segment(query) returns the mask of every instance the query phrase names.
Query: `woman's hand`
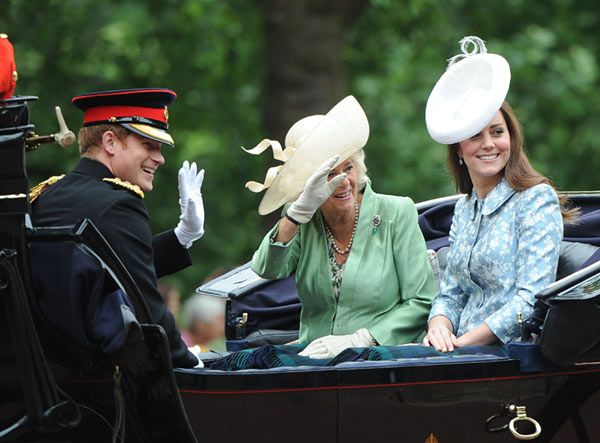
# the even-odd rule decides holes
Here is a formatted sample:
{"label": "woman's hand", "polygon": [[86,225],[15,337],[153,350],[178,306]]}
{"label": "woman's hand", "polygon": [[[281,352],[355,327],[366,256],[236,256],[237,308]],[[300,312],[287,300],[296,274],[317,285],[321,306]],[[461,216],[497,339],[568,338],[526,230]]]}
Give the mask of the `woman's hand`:
{"label": "woman's hand", "polygon": [[455,347],[461,347],[477,345],[485,345],[495,343],[499,340],[498,339],[489,328],[485,322],[457,338],[456,342]]}
{"label": "woman's hand", "polygon": [[433,346],[437,351],[446,352],[450,352],[454,350],[454,348],[459,346],[457,339],[453,332],[453,327],[450,321],[446,316],[439,315],[432,318],[429,322],[428,331],[423,340],[423,344],[427,346]]}
{"label": "woman's hand", "polygon": [[319,338],[311,342],[304,350],[299,353],[300,356],[304,356],[315,359],[333,358],[347,348],[360,347],[367,347],[372,346],[373,338],[366,328],[362,328],[351,334],[335,336],[337,335],[331,335]]}

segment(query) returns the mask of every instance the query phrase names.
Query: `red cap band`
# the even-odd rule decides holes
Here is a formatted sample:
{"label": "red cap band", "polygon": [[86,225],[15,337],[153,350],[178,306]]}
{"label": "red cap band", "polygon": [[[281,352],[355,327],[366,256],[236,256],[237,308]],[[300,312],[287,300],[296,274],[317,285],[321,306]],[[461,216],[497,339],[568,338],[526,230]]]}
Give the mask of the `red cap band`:
{"label": "red cap band", "polygon": [[168,115],[165,108],[156,108],[127,106],[99,106],[90,108],[84,111],[84,124],[102,121],[107,121],[112,117],[120,118],[121,117],[141,117],[162,122],[166,124],[168,122],[167,117]]}

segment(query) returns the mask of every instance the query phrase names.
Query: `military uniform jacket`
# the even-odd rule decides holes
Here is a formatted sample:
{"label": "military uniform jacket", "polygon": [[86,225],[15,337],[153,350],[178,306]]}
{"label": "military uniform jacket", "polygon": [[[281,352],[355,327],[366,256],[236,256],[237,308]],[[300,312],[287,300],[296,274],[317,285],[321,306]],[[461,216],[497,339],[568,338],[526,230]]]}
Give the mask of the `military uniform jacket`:
{"label": "military uniform jacket", "polygon": [[83,157],[75,168],[62,179],[45,190],[32,205],[32,219],[34,226],[61,226],[74,224],[85,218],[90,219],[105,238],[130,273],[146,302],[153,322],[162,326],[168,337],[174,366],[183,367],[194,367],[198,360],[190,353],[182,340],[172,315],[166,308],[166,304],[157,288],[157,278],[181,270],[191,264],[191,259],[187,251],[178,241],[172,229],[152,237],[148,213],[142,198],[130,190],[112,183],[103,181],[103,178],[115,178],[102,163]]}

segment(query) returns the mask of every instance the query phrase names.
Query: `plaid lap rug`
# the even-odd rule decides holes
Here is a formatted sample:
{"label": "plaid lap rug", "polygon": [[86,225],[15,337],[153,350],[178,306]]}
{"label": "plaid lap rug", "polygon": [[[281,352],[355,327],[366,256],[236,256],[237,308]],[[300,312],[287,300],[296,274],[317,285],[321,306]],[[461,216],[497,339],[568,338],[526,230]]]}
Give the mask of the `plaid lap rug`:
{"label": "plaid lap rug", "polygon": [[444,357],[450,358],[468,355],[490,355],[504,357],[509,356],[505,347],[498,345],[472,346],[464,348],[457,348],[452,352],[442,353],[431,347],[419,345],[391,346],[381,346],[365,348],[349,348],[343,351],[335,357],[330,359],[313,359],[297,355],[306,345],[266,345],[260,347],[238,351],[212,363],[208,368],[217,370],[232,371],[247,369],[267,369],[281,367],[314,366],[334,366],[343,362],[364,361],[390,361],[405,358]]}

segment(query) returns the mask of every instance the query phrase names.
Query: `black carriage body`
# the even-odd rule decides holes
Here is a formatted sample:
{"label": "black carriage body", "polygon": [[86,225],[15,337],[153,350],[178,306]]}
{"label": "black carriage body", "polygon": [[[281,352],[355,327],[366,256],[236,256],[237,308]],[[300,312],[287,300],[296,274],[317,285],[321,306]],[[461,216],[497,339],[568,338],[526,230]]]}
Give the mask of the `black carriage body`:
{"label": "black carriage body", "polygon": [[[535,441],[573,442],[600,441],[600,423],[594,418],[600,411],[600,334],[595,333],[600,322],[598,299],[600,295],[600,263],[593,264],[596,254],[599,238],[600,193],[578,193],[572,195],[572,203],[582,209],[582,223],[566,229],[559,274],[565,277],[538,296],[565,307],[561,311],[573,311],[566,304],[568,299],[586,291],[586,300],[569,301],[578,305],[575,313],[587,311],[586,324],[580,324],[577,317],[560,315],[565,327],[587,332],[587,344],[565,338],[558,340],[565,333],[558,329],[553,337],[547,332],[543,345],[519,343],[509,347],[509,358],[474,356],[470,359],[450,359],[442,361],[425,357],[411,361],[347,363],[331,368],[283,368],[232,372],[176,370],[179,387],[188,415],[204,417],[199,421],[191,421],[196,433],[212,441],[232,442],[241,438],[254,442],[276,441],[283,434],[288,441],[342,442],[377,441],[423,441],[432,435],[440,441],[515,441],[506,426],[510,419],[504,412],[507,405],[526,406],[527,414],[541,423],[542,433]],[[233,351],[255,346],[258,338],[297,333],[295,326],[282,330],[272,330],[271,315],[266,315],[265,299],[271,303],[279,291],[281,304],[271,308],[275,312],[293,313],[298,300],[288,283],[294,278],[269,283],[255,275],[248,264],[200,287],[197,292],[228,297],[227,330],[228,348]],[[420,223],[429,247],[438,250],[447,246],[447,236],[457,195],[418,204]],[[560,364],[545,357],[558,345],[563,358]],[[573,361],[565,361],[565,342]],[[574,273],[580,267],[586,268]]]}
{"label": "black carriage body", "polygon": [[476,441],[502,442],[515,441],[507,429],[492,433],[488,429],[508,424],[509,417],[499,416],[486,428],[486,422],[495,415],[501,414],[505,404],[525,405],[529,416],[536,418],[542,424],[542,434],[536,441],[574,442],[595,441],[600,437],[600,426],[595,418],[600,408],[600,369],[594,368],[523,374],[516,359],[504,359],[497,361],[458,362],[453,364],[420,364],[408,367],[386,362],[325,370],[275,371],[247,371],[235,374],[192,374],[185,370],[176,370],[180,390],[188,415],[199,419],[191,421],[196,434],[207,441],[224,442],[246,441],[251,442],[276,442],[284,435],[287,442],[302,442],[425,441],[431,434],[440,441],[457,442]]}

